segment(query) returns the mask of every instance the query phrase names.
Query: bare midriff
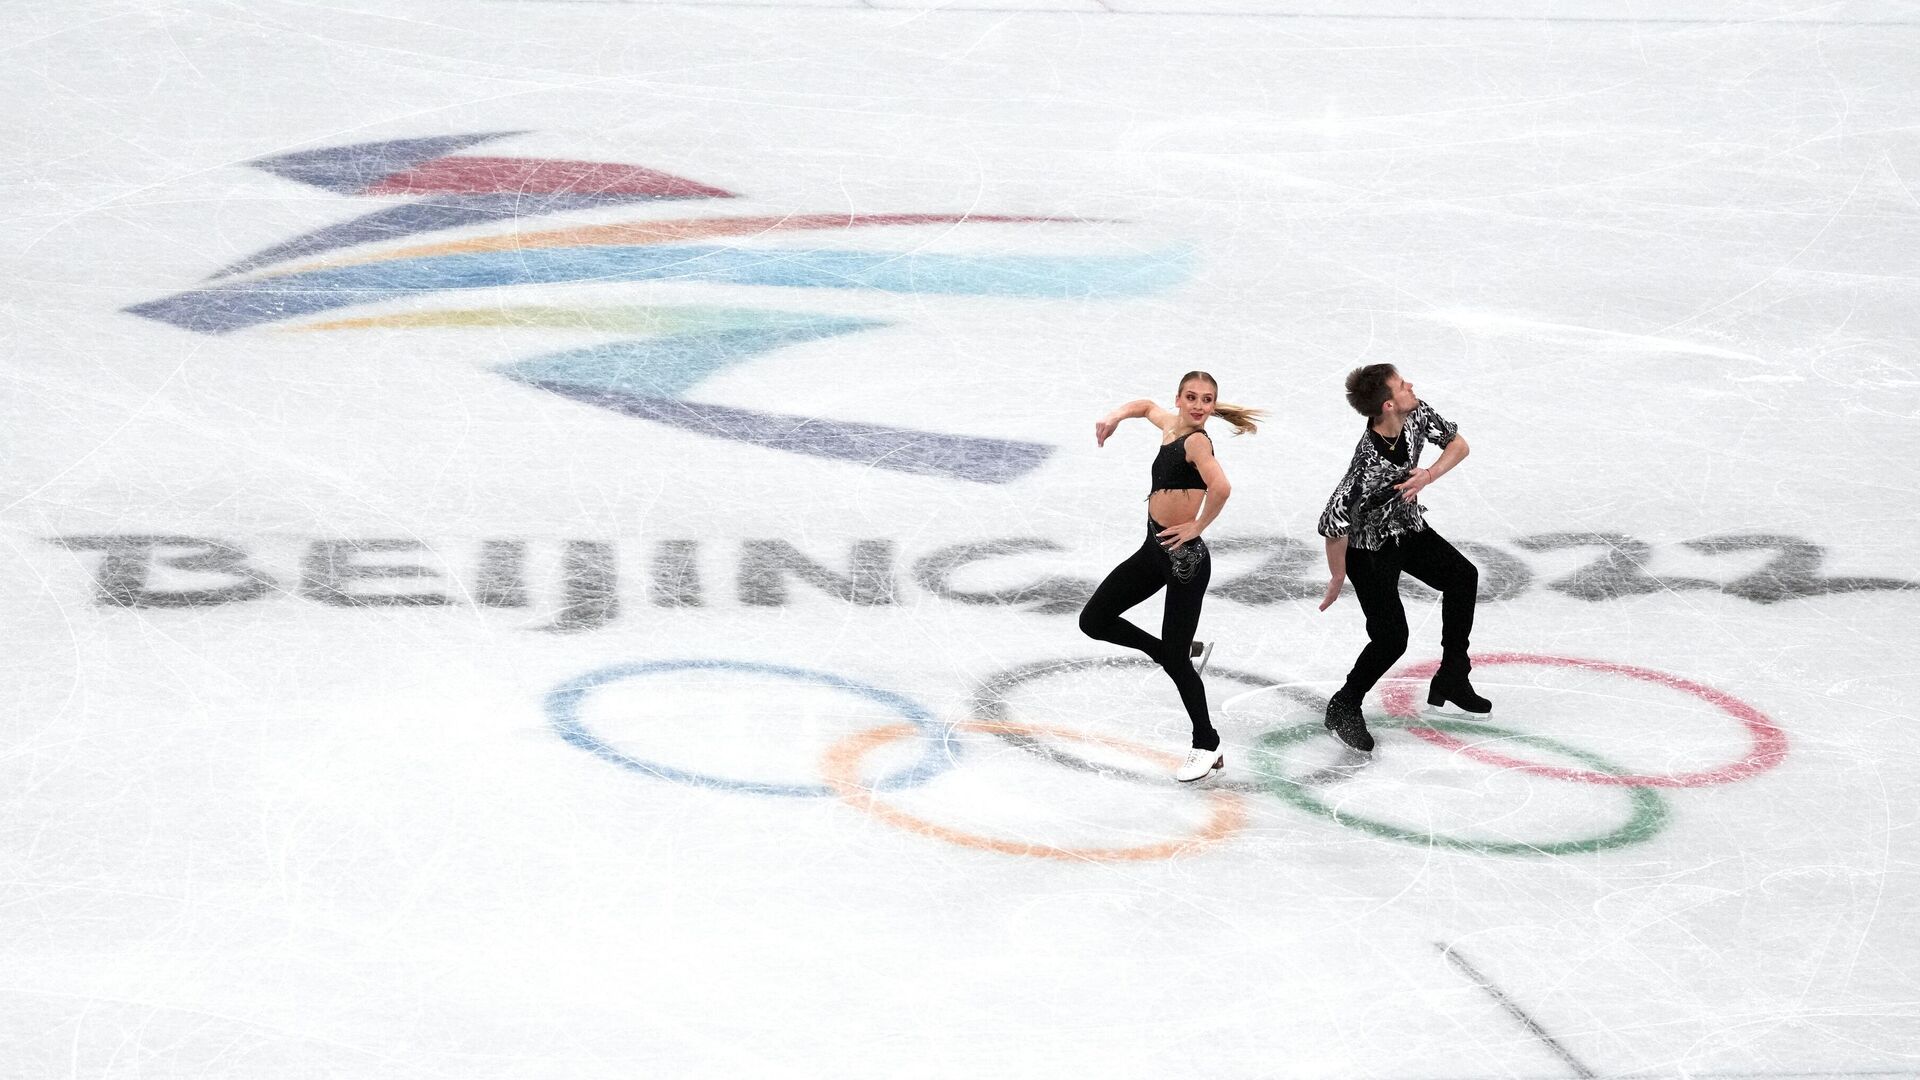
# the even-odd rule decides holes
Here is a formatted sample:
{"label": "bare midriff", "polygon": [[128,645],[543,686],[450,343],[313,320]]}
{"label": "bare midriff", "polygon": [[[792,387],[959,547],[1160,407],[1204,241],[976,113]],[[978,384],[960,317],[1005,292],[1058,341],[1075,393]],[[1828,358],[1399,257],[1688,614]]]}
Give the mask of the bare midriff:
{"label": "bare midriff", "polygon": [[1151,492],[1148,501],[1149,516],[1163,527],[1171,527],[1195,520],[1199,515],[1206,493],[1205,489],[1162,489]]}

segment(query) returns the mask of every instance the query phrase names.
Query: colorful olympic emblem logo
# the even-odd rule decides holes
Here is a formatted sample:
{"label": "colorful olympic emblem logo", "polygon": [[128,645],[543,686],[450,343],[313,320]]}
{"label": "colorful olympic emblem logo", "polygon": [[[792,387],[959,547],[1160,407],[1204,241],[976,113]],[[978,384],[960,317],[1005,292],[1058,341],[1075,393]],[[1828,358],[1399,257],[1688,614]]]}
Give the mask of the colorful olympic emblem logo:
{"label": "colorful olympic emblem logo", "polygon": [[[735,199],[733,192],[640,166],[575,160],[464,155],[459,151],[524,132],[494,132],[357,144],[279,155],[250,162],[262,171],[348,197],[387,200],[390,205],[285,241],[232,263],[196,289],[128,307],[127,312],[199,333],[221,335],[268,325],[306,332],[348,332],[375,329],[516,329],[584,340],[575,347],[519,359],[495,369],[508,379],[578,402],[706,436],[885,469],[985,483],[1004,483],[1037,468],[1052,451],[1042,444],[765,412],[693,400],[687,394],[709,377],[776,350],[888,326],[885,319],[819,312],[692,304],[516,304],[494,297],[473,306],[439,306],[441,297],[477,290],[570,284],[625,291],[642,282],[1047,300],[1135,296],[1164,289],[1188,276],[1185,249],[1087,248],[1066,255],[1015,250],[940,250],[941,232],[1049,225],[1049,245],[1086,237],[1088,226],[1116,224],[1046,216],[936,213],[769,213],[600,219],[629,204]],[[803,236],[846,232],[883,238],[870,250],[837,243],[805,247]],[[524,229],[520,218],[590,211],[594,220],[558,228]],[[466,229],[458,239],[423,240],[424,234]],[[371,306],[374,312],[338,318],[339,309]],[[471,235],[496,224],[505,231]]]}
{"label": "colorful olympic emblem logo", "polygon": [[[998,672],[976,686],[965,719],[944,723],[906,695],[810,669],[713,659],[654,661],[604,667],[569,680],[547,695],[548,720],[564,740],[616,765],[660,779],[751,794],[791,797],[834,797],[890,825],[964,847],[1011,855],[1094,862],[1173,858],[1227,839],[1246,828],[1252,798],[1264,796],[1373,836],[1438,849],[1504,856],[1551,856],[1593,853],[1650,839],[1670,822],[1672,813],[1660,789],[1702,787],[1750,778],[1778,765],[1787,752],[1785,733],[1757,709],[1719,690],[1665,672],[1596,660],[1522,654],[1493,654],[1474,658],[1481,666],[1524,665],[1575,670],[1675,691],[1739,722],[1750,742],[1747,752],[1725,765],[1672,774],[1637,773],[1567,741],[1486,723],[1414,717],[1411,688],[1433,672],[1431,663],[1408,666],[1382,685],[1389,716],[1369,719],[1376,730],[1408,732],[1421,742],[1453,752],[1459,760],[1553,783],[1624,789],[1617,822],[1577,836],[1510,840],[1469,832],[1457,835],[1345,810],[1329,792],[1373,768],[1361,754],[1303,769],[1300,748],[1329,746],[1319,721],[1326,699],[1296,684],[1244,671],[1213,668],[1208,677],[1248,687],[1237,700],[1262,698],[1264,709],[1304,718],[1269,730],[1253,741],[1250,777],[1212,780],[1198,793],[1202,804],[1181,835],[1110,845],[1066,845],[1010,837],[937,821],[895,804],[891,796],[946,778],[967,751],[960,735],[992,736],[1042,762],[1105,780],[1167,789],[1175,755],[1118,737],[1030,722],[1015,716],[1015,698],[1049,680],[1157,670],[1143,658],[1090,658],[1042,661]],[[599,732],[583,713],[592,695],[625,683],[690,673],[808,685],[889,711],[905,722],[877,723],[836,739],[815,761],[819,783],[769,783],[697,772],[643,759]],[[876,778],[869,775],[868,762],[893,746],[918,743],[917,757]],[[1114,762],[1138,761],[1142,769]]]}

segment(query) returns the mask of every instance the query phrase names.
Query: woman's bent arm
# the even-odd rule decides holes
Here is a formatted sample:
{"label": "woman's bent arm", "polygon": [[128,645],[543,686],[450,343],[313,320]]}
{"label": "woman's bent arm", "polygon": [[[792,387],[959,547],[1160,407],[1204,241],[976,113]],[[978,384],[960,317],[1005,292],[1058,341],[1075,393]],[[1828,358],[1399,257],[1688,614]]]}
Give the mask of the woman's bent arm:
{"label": "woman's bent arm", "polygon": [[1148,399],[1139,399],[1120,406],[1096,422],[1096,442],[1100,447],[1124,419],[1145,417],[1163,430],[1170,415],[1156,403]]}

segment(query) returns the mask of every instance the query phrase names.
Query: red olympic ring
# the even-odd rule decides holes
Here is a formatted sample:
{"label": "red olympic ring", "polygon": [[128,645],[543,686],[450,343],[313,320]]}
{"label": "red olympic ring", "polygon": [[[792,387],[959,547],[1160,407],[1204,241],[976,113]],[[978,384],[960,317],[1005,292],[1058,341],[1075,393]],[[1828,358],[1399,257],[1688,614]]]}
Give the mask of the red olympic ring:
{"label": "red olympic ring", "polygon": [[[1750,734],[1751,748],[1744,758],[1715,769],[1680,774],[1614,775],[1600,772],[1530,763],[1468,744],[1450,734],[1426,727],[1409,727],[1418,737],[1486,764],[1556,778],[1604,785],[1682,788],[1722,784],[1741,780],[1776,767],[1787,753],[1787,736],[1775,723],[1752,706],[1720,690],[1659,671],[1622,664],[1586,659],[1518,653],[1498,653],[1473,656],[1474,665],[1514,664],[1571,667],[1620,675],[1681,691],[1701,699],[1740,721]],[[1381,695],[1388,713],[1405,718],[1419,717],[1414,688],[1408,680],[1385,683]],[[1394,674],[1397,680],[1427,679],[1439,668],[1438,660],[1415,663]]]}

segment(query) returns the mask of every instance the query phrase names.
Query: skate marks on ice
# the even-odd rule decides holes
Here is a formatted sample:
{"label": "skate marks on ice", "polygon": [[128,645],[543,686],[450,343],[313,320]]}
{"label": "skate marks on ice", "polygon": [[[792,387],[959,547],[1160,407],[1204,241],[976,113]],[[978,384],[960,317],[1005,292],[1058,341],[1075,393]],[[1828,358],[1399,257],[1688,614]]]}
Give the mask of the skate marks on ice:
{"label": "skate marks on ice", "polygon": [[[600,668],[565,681],[546,696],[549,726],[567,743],[634,774],[693,787],[781,799],[835,798],[880,823],[954,845],[998,854],[1081,862],[1144,861],[1182,856],[1236,834],[1245,825],[1245,799],[1229,791],[1194,797],[1167,789],[1156,799],[1111,792],[1105,806],[1070,805],[1086,785],[1034,784],[1026,769],[1009,770],[967,745],[965,737],[1014,731],[1051,740],[1076,740],[1169,770],[1177,763],[1172,754],[1120,738],[1038,727],[1013,720],[938,722],[928,708],[907,695],[819,670],[715,658],[632,662]],[[946,779],[964,761],[995,781],[932,794],[918,802],[899,798]],[[1064,825],[1079,835],[1071,841],[1020,834]],[[700,765],[681,764],[681,758],[705,754]]]}
{"label": "skate marks on ice", "polygon": [[[970,713],[975,720],[985,725],[1005,725],[1014,719],[1013,695],[1020,689],[1078,673],[1101,671],[1159,672],[1159,666],[1144,657],[1093,657],[1039,661],[1004,670],[979,683],[971,696]],[[1143,773],[1104,762],[1096,762],[1022,730],[1006,729],[994,732],[1007,743],[1063,768],[1132,782],[1161,786],[1167,781],[1164,773]],[[1304,687],[1213,664],[1204,677],[1210,682],[1223,680],[1280,695],[1309,716],[1324,713],[1326,699]],[[1233,791],[1257,795],[1267,792],[1267,785],[1261,780],[1218,777],[1205,782],[1208,789]]]}
{"label": "skate marks on ice", "polygon": [[650,169],[609,163],[506,157],[454,157],[460,150],[527,132],[503,131],[353,144],[273,155],[248,162],[256,169],[344,196],[381,197],[424,196],[423,200],[385,208],[281,242],[236,262],[212,275],[222,279],[298,258],[425,233],[567,211],[657,200],[733,198],[730,192]]}
{"label": "skate marks on ice", "polygon": [[1324,788],[1357,778],[1361,771],[1374,762],[1373,754],[1342,744],[1338,750],[1338,757],[1312,770],[1292,777],[1290,782],[1309,789]]}
{"label": "skate marks on ice", "polygon": [[[1789,751],[1786,733],[1769,717],[1730,693],[1672,674],[1638,666],[1584,658],[1516,653],[1475,654],[1476,667],[1521,667],[1553,669],[1591,675],[1597,679],[1674,691],[1682,702],[1697,701],[1736,724],[1747,745],[1735,748],[1726,761],[1693,771],[1620,773],[1609,770],[1571,769],[1508,756],[1481,743],[1470,744],[1430,724],[1413,726],[1408,729],[1423,740],[1495,767],[1588,784],[1672,788],[1704,787],[1741,781],[1778,767]],[[1438,661],[1429,660],[1405,666],[1382,684],[1381,697],[1389,713],[1403,721],[1417,721],[1421,714],[1415,696],[1418,688],[1438,670]],[[1647,744],[1657,746],[1673,741],[1672,732],[1645,731]],[[1468,725],[1465,731],[1488,730]],[[1561,701],[1571,701],[1571,695],[1562,694]]]}
{"label": "skate marks on ice", "polygon": [[[1069,615],[1082,607],[1094,581],[1038,570],[1030,580],[991,588],[969,587],[958,580],[970,569],[992,561],[1045,558],[1071,549],[1041,536],[962,541],[913,557],[884,537],[852,541],[840,557],[810,553],[783,539],[749,537],[733,541],[731,588],[723,594],[702,577],[720,543],[712,539],[664,538],[637,544],[585,539],[535,541],[505,536],[439,543],[396,537],[330,538],[291,541],[270,540],[138,531],[125,533],[49,537],[49,543],[83,555],[98,555],[91,567],[93,600],[100,606],[120,608],[212,608],[289,596],[343,608],[458,607],[550,610],[553,618],[539,629],[574,634],[615,623],[629,600],[654,608],[698,608],[733,602],[752,610],[791,604],[793,582],[857,608],[911,602],[909,581],[938,601]],[[1545,586],[1565,596],[1594,603],[1672,591],[1709,589],[1764,605],[1843,592],[1916,590],[1916,583],[1892,578],[1827,576],[1819,572],[1825,549],[1801,538],[1776,535],[1732,535],[1686,541],[1679,547],[1716,556],[1762,556],[1760,566],[1718,581],[1653,572],[1654,547],[1617,534],[1558,533],[1520,537],[1512,543],[1523,551],[1547,554],[1594,548],[1599,556]],[[1284,536],[1228,536],[1213,544],[1224,565],[1243,555],[1258,558],[1250,568],[1221,575],[1211,591],[1232,602],[1260,606],[1319,598],[1325,584],[1308,545]],[[1481,602],[1514,600],[1530,592],[1538,572],[1518,555],[1488,543],[1462,543],[1481,563]],[[629,598],[622,567],[638,568],[642,582]],[[1401,589],[1418,599],[1426,587],[1407,580]]]}
{"label": "skate marks on ice", "polygon": [[[1384,743],[1374,755],[1360,754],[1327,737],[1321,722],[1326,699],[1294,682],[1231,669],[1210,668],[1207,676],[1253,687],[1225,699],[1216,710],[1230,771],[1204,786],[1273,796],[1298,809],[1380,838],[1486,856],[1555,856],[1593,853],[1649,840],[1669,825],[1674,812],[1657,789],[1734,782],[1774,769],[1787,754],[1786,736],[1769,718],[1732,695],[1674,675],[1605,661],[1492,653],[1479,659],[1488,666],[1523,664],[1544,670],[1545,686],[1509,701],[1505,716],[1521,715],[1527,727],[1543,724],[1552,734],[1444,718],[1394,715],[1369,717]],[[1113,718],[1144,713],[1135,699],[1156,689],[1158,667],[1142,657],[1102,657],[1034,662],[998,673],[975,687],[970,715],[989,723],[1007,720],[1019,710],[1081,714],[1093,727],[1110,728]],[[1027,733],[1011,732],[1001,739],[1058,766],[1148,785],[1164,779],[1105,762]],[[1672,776],[1630,767],[1632,749],[1675,748],[1698,758],[1728,752],[1735,761]],[[1391,711],[1406,711],[1413,687],[1431,676],[1432,663],[1404,668],[1381,688]],[[1545,810],[1541,835],[1513,835],[1501,806]],[[1126,674],[1134,685],[1124,694],[1101,694],[1086,676]],[[1612,689],[1563,686],[1565,672],[1600,681]],[[1682,732],[1662,739],[1644,737],[1646,723]],[[1537,764],[1518,769],[1500,750],[1523,753]],[[1248,742],[1244,729],[1252,716],[1266,730]],[[1630,753],[1616,761],[1617,745]]]}
{"label": "skate marks on ice", "polygon": [[1452,945],[1434,941],[1434,946],[1447,961],[1487,994],[1530,1035],[1570,1068],[1576,1077],[1586,1080],[1600,1075],[1574,1055],[1540,1023],[1520,1006],[1513,998],[1484,974]]}
{"label": "skate marks on ice", "polygon": [[[1189,278],[1191,255],[1185,246],[1103,248],[1092,229],[1126,223],[1055,215],[971,213],[787,213],[585,222],[546,230],[523,230],[520,219],[663,201],[738,199],[738,193],[636,165],[562,159],[462,156],[460,151],[527,131],[454,134],[320,148],[256,159],[254,168],[346,198],[412,199],[286,240],[229,265],[197,288],[126,307],[124,312],[200,334],[225,335],[352,307],[420,302],[450,292],[569,285],[693,284],[1048,301],[1122,299],[1160,292]],[[282,327],[299,331],[525,329],[545,339],[566,333],[616,337],[497,366],[501,376],[557,397],[696,434],[794,454],[982,484],[1003,484],[1041,467],[1053,448],[1032,442],[773,413],[685,399],[708,376],[771,352],[889,326],[887,321],[838,315],[692,305],[527,306],[392,312]],[[974,231],[983,226],[1017,230],[986,252],[929,250],[923,226]],[[875,250],[754,246],[778,233],[879,232]],[[508,227],[497,234],[340,253],[430,233],[490,225]]]}
{"label": "skate marks on ice", "polygon": [[[162,534],[68,535],[51,541],[73,552],[99,554],[93,573],[94,603],[115,608],[200,609],[250,602],[280,593],[329,607],[359,609],[470,607],[506,609],[534,608],[528,541],[509,539],[482,539],[468,567],[458,568],[421,540],[409,538],[313,539],[285,566],[262,563],[257,554],[219,537]],[[621,603],[615,547],[602,541],[566,540],[559,547],[552,622],[535,628],[553,632],[578,632],[607,625],[620,616]],[[693,553],[677,541],[656,544],[649,600],[656,607],[700,606],[698,575],[691,570]]]}
{"label": "skate marks on ice", "polygon": [[[1296,808],[1369,835],[1422,847],[1483,855],[1546,857],[1591,854],[1644,842],[1665,830],[1672,812],[1657,790],[1646,785],[1629,786],[1623,800],[1596,799],[1574,791],[1572,784],[1515,784],[1515,774],[1501,771],[1469,773],[1453,755],[1437,764],[1424,765],[1407,753],[1420,747],[1419,741],[1394,743],[1380,736],[1413,727],[1415,723],[1394,718],[1368,717],[1369,727],[1380,740],[1366,769],[1343,771],[1328,765],[1294,777],[1302,743],[1321,749],[1325,736],[1316,724],[1302,724],[1266,732],[1252,749],[1272,794]],[[1522,744],[1541,754],[1570,760],[1610,774],[1624,774],[1624,768],[1567,743],[1475,721],[1448,720],[1428,717],[1417,724],[1458,734],[1477,734]],[[1509,826],[1510,807],[1545,809],[1549,830],[1570,835],[1516,836]],[[1309,779],[1338,779],[1340,787],[1310,784]],[[1402,760],[1390,763],[1385,755],[1395,749]],[[1625,802],[1621,809],[1602,806],[1606,801]]]}
{"label": "skate marks on ice", "polygon": [[[1266,798],[1369,836],[1436,850],[1495,857],[1558,857],[1594,854],[1652,839],[1674,819],[1658,781],[1589,748],[1592,715],[1554,737],[1476,721],[1389,716],[1369,718],[1384,740],[1374,755],[1358,755],[1327,736],[1320,721],[1325,699],[1297,684],[1245,671],[1210,669],[1208,677],[1254,688],[1239,696],[1268,707],[1220,716],[1231,773],[1188,789],[1174,788],[1167,731],[1114,733],[1113,728],[1172,718],[1176,710],[1140,706],[1141,690],[1159,671],[1142,658],[1090,657],[1031,662],[991,674],[976,686],[963,719],[943,722],[912,696],[830,672],[716,658],[639,661],[600,668],[568,680],[546,696],[549,724],[560,738],[606,762],[653,780],[761,796],[838,799],[879,822],[928,838],[999,854],[1093,863],[1182,857],[1227,841],[1247,827],[1249,806]],[[1473,751],[1487,741],[1543,764],[1540,768],[1509,767]],[[1538,666],[1619,676],[1622,665],[1526,658]],[[1551,717],[1554,702],[1578,701],[1548,686],[1522,714]],[[683,761],[723,744],[736,749],[719,767]],[[1718,781],[1741,779],[1779,763],[1784,741],[1753,769]],[[1665,689],[1699,687],[1683,679],[1629,677]],[[1738,703],[1715,690],[1709,701],[1725,713]],[[1076,833],[1067,839],[1031,835],[1035,827]],[[688,736],[688,729],[730,731],[730,738]],[[1047,782],[1033,764],[1066,771]],[[1488,666],[1521,661],[1495,654],[1482,659]],[[1142,796],[1108,790],[1115,781]],[[1249,719],[1265,728],[1248,740]]]}
{"label": "skate marks on ice", "polygon": [[[956,757],[949,731],[939,726],[930,710],[904,695],[827,672],[786,666],[709,658],[634,662],[603,667],[568,680],[548,693],[544,704],[549,722],[562,739],[608,762],[653,778],[694,786],[752,794],[796,798],[832,797],[837,791],[825,783],[773,783],[692,770],[642,758],[628,748],[631,743],[601,734],[587,717],[584,707],[596,692],[623,684],[658,682],[664,677],[687,673],[754,678],[792,695],[794,686],[812,686],[865,701],[906,722],[907,734],[919,736],[923,743],[921,756],[907,768],[872,783],[873,790],[891,790],[923,784],[952,766]],[[732,698],[738,703],[751,706],[752,696]],[[901,725],[891,722],[884,730],[892,731]],[[692,711],[676,703],[676,711]]]}
{"label": "skate marks on ice", "polygon": [[[1494,855],[1558,855],[1590,853],[1641,842],[1664,830],[1674,813],[1661,790],[1706,788],[1755,778],[1779,767],[1789,752],[1788,736],[1770,717],[1730,693],[1665,671],[1596,659],[1514,653],[1489,653],[1474,656],[1476,667],[1532,670],[1534,683],[1516,680],[1502,686],[1501,720],[1519,715],[1526,732],[1484,721],[1447,719],[1420,712],[1416,695],[1439,666],[1432,660],[1406,665],[1382,682],[1379,693],[1389,715],[1368,718],[1376,732],[1404,732],[1415,741],[1383,739],[1378,754],[1402,759],[1394,785],[1385,784],[1382,766],[1341,778],[1365,781],[1340,792],[1318,790],[1295,765],[1296,781],[1283,780],[1297,745],[1316,745],[1307,726],[1267,732],[1256,745],[1277,779],[1272,792],[1302,809],[1384,838],[1427,846]],[[1566,816],[1562,825],[1585,831],[1553,840],[1497,838],[1476,827],[1444,831],[1432,822],[1409,822],[1403,809],[1411,792],[1441,795],[1428,801],[1435,810],[1448,810],[1447,788],[1460,790],[1450,809],[1467,824],[1476,799],[1498,794],[1522,776],[1555,781],[1539,791],[1572,805],[1574,787],[1622,791],[1626,805],[1610,827],[1595,826],[1590,814]],[[1447,753],[1438,766],[1422,768],[1412,760],[1424,745]],[[1495,771],[1471,782],[1460,771],[1470,763]],[[1674,756],[1711,762],[1692,769],[1671,768]],[[1634,767],[1630,762],[1656,755],[1666,768]]]}
{"label": "skate marks on ice", "polygon": [[1822,572],[1827,549],[1803,538],[1776,534],[1726,534],[1686,540],[1679,547],[1711,557],[1737,556],[1754,551],[1767,555],[1753,570],[1730,579],[1715,580],[1658,572],[1653,545],[1623,534],[1591,532],[1568,532],[1523,536],[1512,543],[1533,554],[1592,548],[1600,552],[1593,560],[1569,574],[1548,583],[1547,587],[1570,597],[1594,602],[1672,591],[1715,590],[1764,605],[1798,598],[1865,591],[1908,591],[1920,589],[1920,582],[1885,577],[1831,576]]}
{"label": "skate marks on ice", "polygon": [[[836,745],[821,762],[828,783],[847,804],[897,828],[961,847],[1007,855],[1087,863],[1151,861],[1187,856],[1238,833],[1247,823],[1246,798],[1228,790],[1209,790],[1198,793],[1206,815],[1185,834],[1165,839],[1131,839],[1125,844],[1062,843],[1010,838],[985,831],[942,823],[881,801],[877,788],[860,779],[862,760],[877,747],[913,733],[902,725],[854,736]],[[1078,743],[1147,760],[1167,773],[1180,763],[1175,755],[1117,737],[1004,721],[992,722],[960,721],[948,730]],[[1128,826],[1122,832],[1137,832],[1137,826]]]}

